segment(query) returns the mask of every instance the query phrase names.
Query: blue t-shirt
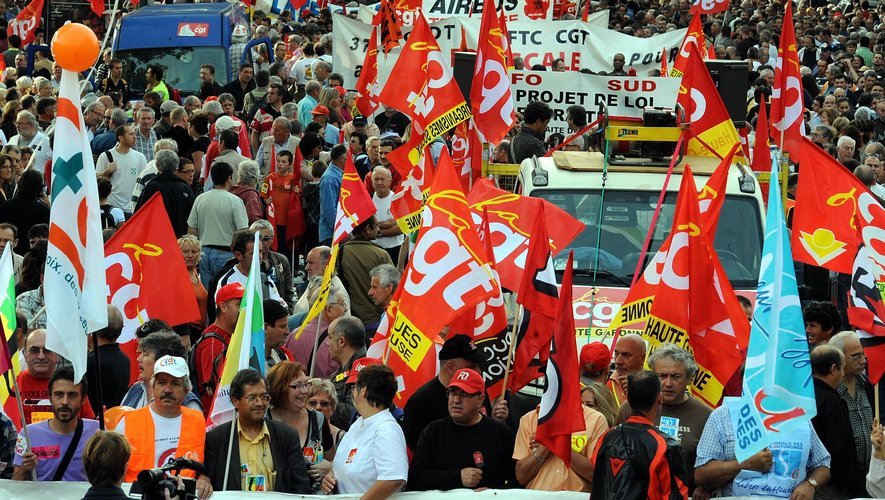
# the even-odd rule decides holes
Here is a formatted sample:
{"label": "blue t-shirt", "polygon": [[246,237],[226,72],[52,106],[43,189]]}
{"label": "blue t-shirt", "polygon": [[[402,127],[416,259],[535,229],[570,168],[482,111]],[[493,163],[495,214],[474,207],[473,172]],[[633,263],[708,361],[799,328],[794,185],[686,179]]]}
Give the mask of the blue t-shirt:
{"label": "blue t-shirt", "polygon": [[[74,432],[64,435],[58,434],[51,430],[47,420],[26,426],[31,443],[31,451],[37,455],[38,459],[36,470],[38,481],[51,481],[72,440]],[[82,454],[86,443],[91,436],[100,429],[98,420],[83,419],[84,428],[76,450],[62,478],[63,481],[88,481],[83,465]],[[22,466],[22,454],[25,453],[27,441],[22,430],[18,436],[15,451],[14,466]]]}

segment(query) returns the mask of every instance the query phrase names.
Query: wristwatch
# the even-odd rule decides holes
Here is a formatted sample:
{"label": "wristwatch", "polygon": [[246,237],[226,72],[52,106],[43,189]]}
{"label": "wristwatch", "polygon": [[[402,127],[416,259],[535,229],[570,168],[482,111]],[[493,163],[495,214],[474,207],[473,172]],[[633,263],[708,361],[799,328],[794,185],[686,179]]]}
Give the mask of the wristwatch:
{"label": "wristwatch", "polygon": [[818,488],[818,483],[814,478],[810,477],[808,479],[807,477],[807,482],[813,487],[816,492]]}

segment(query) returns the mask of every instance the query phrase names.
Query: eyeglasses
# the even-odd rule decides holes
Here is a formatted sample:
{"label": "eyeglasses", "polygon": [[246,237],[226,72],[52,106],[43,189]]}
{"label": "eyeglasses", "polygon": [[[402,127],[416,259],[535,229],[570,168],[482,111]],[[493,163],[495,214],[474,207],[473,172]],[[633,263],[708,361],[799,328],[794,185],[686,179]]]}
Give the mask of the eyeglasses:
{"label": "eyeglasses", "polygon": [[195,169],[188,169],[186,170],[179,170],[179,173],[184,174],[191,174],[195,173]]}
{"label": "eyeglasses", "polygon": [[47,355],[47,356],[54,353],[53,351],[48,349],[44,347],[45,348],[36,347],[36,346],[28,349],[28,354],[34,356],[38,356],[42,353],[43,355]]}
{"label": "eyeglasses", "polygon": [[866,358],[865,354],[862,352],[858,353],[856,353],[849,356],[849,357],[855,361],[859,361]]}
{"label": "eyeglasses", "polygon": [[312,400],[308,400],[307,405],[312,408],[314,408],[318,406],[322,408],[331,408],[332,404],[330,401],[320,400],[310,399]]}
{"label": "eyeglasses", "polygon": [[272,241],[273,239],[273,237],[271,236],[263,236],[262,238],[261,236],[261,241],[268,242]]}
{"label": "eyeglasses", "polygon": [[289,388],[299,390],[305,389],[305,388],[309,387],[310,383],[308,382],[301,382],[303,383],[298,383],[290,385],[289,384]]}
{"label": "eyeglasses", "polygon": [[258,395],[252,394],[244,398],[248,403],[255,403],[258,399],[263,403],[269,403],[271,398],[269,394],[262,394]]}

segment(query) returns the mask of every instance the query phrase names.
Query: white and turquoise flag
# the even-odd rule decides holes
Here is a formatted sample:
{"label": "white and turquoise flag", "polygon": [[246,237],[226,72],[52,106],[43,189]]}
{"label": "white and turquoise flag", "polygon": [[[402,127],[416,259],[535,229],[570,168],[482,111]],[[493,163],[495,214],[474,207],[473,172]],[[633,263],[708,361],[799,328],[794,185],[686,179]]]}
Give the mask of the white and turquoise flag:
{"label": "white and turquoise flag", "polygon": [[767,447],[781,436],[808,423],[816,414],[816,408],[808,346],[793,264],[792,255],[775,164],[771,178],[764,244],[744,377],[742,397],[727,402],[735,433],[736,459],[741,462]]}
{"label": "white and turquoise flag", "polygon": [[70,361],[73,366],[76,382],[80,381],[86,370],[87,346],[87,334],[107,326],[107,290],[103,243],[95,166],[80,106],[78,73],[63,69],[59,91],[54,144],[52,160],[50,229],[43,283],[47,321],[46,347]]}

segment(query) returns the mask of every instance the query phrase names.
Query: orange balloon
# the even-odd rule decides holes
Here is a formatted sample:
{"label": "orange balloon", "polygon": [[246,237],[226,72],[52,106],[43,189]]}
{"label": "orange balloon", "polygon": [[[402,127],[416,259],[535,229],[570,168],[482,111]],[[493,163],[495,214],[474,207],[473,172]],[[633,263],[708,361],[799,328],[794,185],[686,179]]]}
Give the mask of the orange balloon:
{"label": "orange balloon", "polygon": [[98,59],[100,48],[99,42],[94,32],[83,24],[69,22],[57,30],[51,41],[51,52],[56,62],[64,69],[76,72],[81,72],[90,68]]}

